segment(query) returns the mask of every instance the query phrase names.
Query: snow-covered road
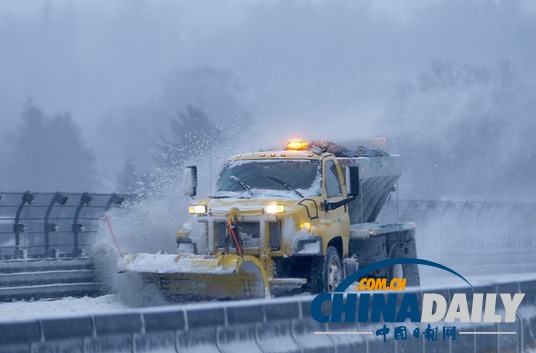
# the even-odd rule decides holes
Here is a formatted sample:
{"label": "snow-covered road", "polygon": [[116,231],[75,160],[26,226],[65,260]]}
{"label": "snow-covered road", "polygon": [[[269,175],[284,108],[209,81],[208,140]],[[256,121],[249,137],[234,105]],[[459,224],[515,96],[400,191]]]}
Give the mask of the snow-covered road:
{"label": "snow-covered road", "polygon": [[34,319],[76,316],[87,314],[109,313],[114,312],[121,311],[127,308],[124,304],[122,304],[114,294],[92,298],[88,297],[80,298],[73,298],[71,297],[58,300],[20,301],[0,304],[0,322],[4,322],[25,321]]}
{"label": "snow-covered road", "polygon": [[[93,298],[86,297],[82,298],[66,298],[58,300],[23,301],[7,303],[0,303],[0,322],[4,322],[25,321],[35,319],[77,316],[88,314],[93,314],[114,313],[131,309],[128,305],[124,304],[118,296],[111,294]],[[514,274],[499,276],[493,276],[489,275],[481,276],[468,276],[467,279],[474,285],[481,285],[512,281],[519,281],[532,279],[536,279],[536,273],[525,273],[523,274]],[[463,281],[453,276],[427,276],[422,279],[422,284],[424,288],[443,288],[447,286],[455,287],[464,285]]]}

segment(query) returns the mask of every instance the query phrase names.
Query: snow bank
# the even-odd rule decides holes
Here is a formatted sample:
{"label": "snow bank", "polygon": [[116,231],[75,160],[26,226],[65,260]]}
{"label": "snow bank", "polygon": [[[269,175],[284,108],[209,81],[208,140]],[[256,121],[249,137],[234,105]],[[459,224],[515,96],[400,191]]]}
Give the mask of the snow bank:
{"label": "snow bank", "polygon": [[19,301],[20,302],[4,303],[0,303],[0,322],[4,322],[25,321],[35,319],[61,317],[80,316],[86,314],[97,314],[115,312],[124,310],[127,307],[119,301],[115,295],[106,295],[101,297],[91,298],[87,297],[79,298],[74,298],[70,297],[59,300]]}

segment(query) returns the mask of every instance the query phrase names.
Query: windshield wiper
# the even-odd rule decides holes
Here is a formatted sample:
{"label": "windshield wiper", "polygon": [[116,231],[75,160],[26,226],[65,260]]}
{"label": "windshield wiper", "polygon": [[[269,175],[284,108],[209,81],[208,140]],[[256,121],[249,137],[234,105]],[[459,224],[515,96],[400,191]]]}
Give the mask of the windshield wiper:
{"label": "windshield wiper", "polygon": [[282,180],[275,177],[269,176],[266,177],[280,184],[286,188],[293,191],[297,194],[302,198],[304,198],[304,195],[301,193],[294,187]]}
{"label": "windshield wiper", "polygon": [[240,180],[240,179],[233,175],[231,175],[230,178],[233,181],[237,183],[243,188],[251,194],[251,197],[254,197],[254,193],[252,192],[251,187]]}

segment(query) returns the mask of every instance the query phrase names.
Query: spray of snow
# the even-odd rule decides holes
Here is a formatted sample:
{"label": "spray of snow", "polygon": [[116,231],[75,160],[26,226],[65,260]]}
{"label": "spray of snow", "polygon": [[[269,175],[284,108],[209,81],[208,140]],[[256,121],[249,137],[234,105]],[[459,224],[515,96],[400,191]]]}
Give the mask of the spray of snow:
{"label": "spray of snow", "polygon": [[[206,246],[206,240],[201,237],[200,225],[191,221],[188,212],[188,205],[197,202],[183,195],[182,180],[183,170],[155,170],[155,181],[150,185],[145,186],[145,192],[137,199],[129,201],[124,207],[110,211],[108,215],[112,225],[113,232],[122,253],[153,253],[162,252],[171,254],[176,253],[176,235],[179,229],[184,225],[190,229],[192,238],[196,241],[201,253]],[[95,261],[95,266],[102,282],[108,284],[108,290],[117,294],[122,301],[131,306],[140,306],[160,304],[165,302],[153,284],[145,283],[137,273],[118,273],[117,264],[120,254],[114,243],[112,236],[105,222],[101,222],[92,250]],[[236,139],[235,144],[229,143],[224,147],[216,148],[208,154],[195,159],[185,161],[184,165],[198,165],[198,187],[197,194],[203,197],[211,193],[214,176],[232,150],[236,151],[236,143],[241,143],[241,139]],[[201,141],[200,143],[209,144],[211,141]]]}

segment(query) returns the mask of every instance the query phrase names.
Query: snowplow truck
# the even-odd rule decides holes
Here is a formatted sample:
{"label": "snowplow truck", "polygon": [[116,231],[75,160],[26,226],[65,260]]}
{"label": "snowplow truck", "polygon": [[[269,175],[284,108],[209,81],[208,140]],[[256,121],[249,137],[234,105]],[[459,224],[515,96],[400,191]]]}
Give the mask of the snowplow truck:
{"label": "snowplow truck", "polygon": [[[354,150],[330,143],[318,142],[290,141],[284,150],[271,150],[237,155],[230,158],[221,169],[214,194],[188,207],[191,218],[179,231],[177,237],[177,254],[125,254],[118,260],[119,271],[139,273],[148,281],[156,284],[164,295],[170,298],[188,301],[195,300],[256,298],[304,290],[313,293],[332,292],[347,275],[366,265],[389,258],[416,257],[415,223],[379,224],[376,220],[383,206],[390,196],[401,173],[399,156],[361,146]],[[368,277],[385,278],[406,278],[406,286],[419,285],[418,266],[405,264],[377,270]],[[197,167],[186,167],[184,179],[185,194],[195,197],[197,184]]]}

